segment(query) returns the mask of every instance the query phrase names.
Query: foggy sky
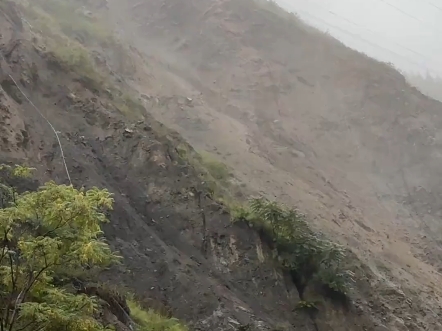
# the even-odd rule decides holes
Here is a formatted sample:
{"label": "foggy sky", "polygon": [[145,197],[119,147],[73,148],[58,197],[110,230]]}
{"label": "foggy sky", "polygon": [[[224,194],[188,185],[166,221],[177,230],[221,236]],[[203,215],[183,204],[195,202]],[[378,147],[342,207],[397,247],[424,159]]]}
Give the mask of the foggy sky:
{"label": "foggy sky", "polygon": [[304,0],[275,0],[280,6],[290,11],[297,13],[300,18],[324,31],[326,31],[349,46],[385,62],[391,62],[399,69],[409,72],[431,73],[442,77],[442,1],[438,0]]}

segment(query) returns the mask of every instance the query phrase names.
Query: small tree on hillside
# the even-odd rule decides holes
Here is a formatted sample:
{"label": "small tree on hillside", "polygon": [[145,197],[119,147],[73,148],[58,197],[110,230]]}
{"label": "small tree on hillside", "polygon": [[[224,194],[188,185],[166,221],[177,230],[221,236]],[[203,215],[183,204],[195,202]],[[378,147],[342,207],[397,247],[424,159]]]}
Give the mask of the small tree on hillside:
{"label": "small tree on hillside", "polygon": [[[0,186],[0,195],[3,199],[3,206],[0,210],[0,331],[19,331],[62,330],[83,331],[100,330],[104,328],[94,317],[99,304],[95,298],[76,293],[67,287],[56,286],[54,282],[64,275],[69,275],[70,271],[104,267],[119,259],[102,238],[101,224],[107,220],[103,211],[112,207],[113,199],[108,191],[95,188],[88,190],[78,190],[70,186],[60,185],[50,182],[36,191],[19,194],[12,188],[5,185]],[[26,176],[30,174],[29,169],[20,167],[7,169],[14,176]]]}
{"label": "small tree on hillside", "polygon": [[343,294],[347,293],[350,277],[348,270],[341,270],[341,264],[345,257],[345,251],[343,247],[327,240],[318,234],[311,230],[304,216],[295,210],[287,208],[275,202],[263,198],[251,199],[249,206],[250,212],[245,218],[257,225],[258,229],[272,238],[276,257],[281,263],[283,267],[290,271],[298,289],[301,299],[308,284],[315,280],[333,291]]}

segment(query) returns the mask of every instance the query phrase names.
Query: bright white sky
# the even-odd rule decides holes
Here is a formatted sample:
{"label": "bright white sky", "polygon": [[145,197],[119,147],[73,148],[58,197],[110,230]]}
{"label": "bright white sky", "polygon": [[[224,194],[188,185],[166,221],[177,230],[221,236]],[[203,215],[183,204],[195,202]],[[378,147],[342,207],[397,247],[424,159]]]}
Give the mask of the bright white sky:
{"label": "bright white sky", "polygon": [[442,0],[274,0],[282,7],[290,11],[297,13],[300,18],[324,31],[328,31],[332,35],[350,47],[354,48],[380,60],[393,63],[397,68],[407,71],[424,73],[428,71],[434,75],[442,76]]}

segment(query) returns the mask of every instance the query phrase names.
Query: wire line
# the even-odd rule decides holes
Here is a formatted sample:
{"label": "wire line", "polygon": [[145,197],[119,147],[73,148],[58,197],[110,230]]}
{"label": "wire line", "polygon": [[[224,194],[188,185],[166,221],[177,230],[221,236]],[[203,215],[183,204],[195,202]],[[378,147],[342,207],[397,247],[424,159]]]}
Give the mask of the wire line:
{"label": "wire line", "polygon": [[[61,155],[64,166],[70,185],[72,185],[71,177],[68,169],[64,152],[60,138],[58,133],[50,121],[44,115],[40,110],[28,97],[19,86],[11,74],[8,74],[9,79],[10,78],[17,88],[29,103],[38,113],[48,124],[54,133],[58,143],[61,153]],[[2,53],[0,51],[0,56],[4,61],[9,67],[9,65]]]}

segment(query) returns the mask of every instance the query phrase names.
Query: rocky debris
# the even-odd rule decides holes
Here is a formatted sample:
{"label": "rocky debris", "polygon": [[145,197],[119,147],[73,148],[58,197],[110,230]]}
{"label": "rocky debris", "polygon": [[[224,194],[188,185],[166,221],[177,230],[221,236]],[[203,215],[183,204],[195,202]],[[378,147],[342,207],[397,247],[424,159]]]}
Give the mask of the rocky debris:
{"label": "rocky debris", "polygon": [[127,128],[125,128],[123,134],[125,138],[131,138],[133,136],[134,130]]}
{"label": "rocky debris", "polygon": [[244,310],[238,309],[239,312],[242,312],[242,320],[241,322],[231,316],[232,314],[231,312],[221,307],[219,307],[211,313],[212,314],[203,319],[199,321],[193,326],[194,330],[202,330],[225,331],[235,330],[252,331],[267,331],[272,329],[264,322],[255,318],[250,312],[244,313]]}
{"label": "rocky debris", "polygon": [[141,98],[145,100],[150,101],[152,98],[152,96],[144,94],[141,94]]}

